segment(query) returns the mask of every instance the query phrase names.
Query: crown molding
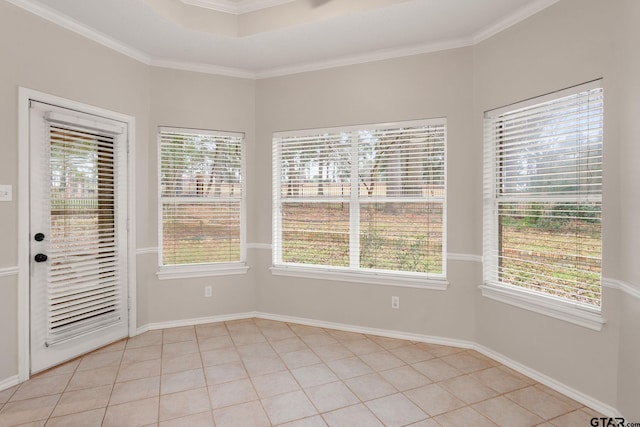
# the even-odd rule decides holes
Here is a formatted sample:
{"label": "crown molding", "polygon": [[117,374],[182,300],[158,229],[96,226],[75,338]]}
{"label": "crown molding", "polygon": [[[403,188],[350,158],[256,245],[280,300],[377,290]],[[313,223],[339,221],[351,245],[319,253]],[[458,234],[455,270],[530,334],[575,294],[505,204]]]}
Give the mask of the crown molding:
{"label": "crown molding", "polygon": [[184,4],[208,9],[220,12],[238,15],[252,12],[268,8],[295,1],[296,0],[238,0],[234,1],[230,0],[179,0]]}
{"label": "crown molding", "polygon": [[534,15],[544,9],[558,2],[560,0],[538,0],[518,10],[514,13],[504,18],[498,22],[482,29],[475,34],[472,39],[474,45],[479,43]]}
{"label": "crown molding", "polygon": [[[158,67],[248,79],[262,79],[314,71],[429,53],[475,45],[537,13],[547,7],[554,4],[560,0],[538,0],[496,23],[479,31],[470,37],[446,40],[439,42],[377,51],[318,61],[297,64],[289,66],[269,68],[258,70],[228,67],[213,64],[197,63],[161,58],[155,58],[141,51],[114,39],[33,0],[5,0],[12,4],[66,29],[147,65]],[[211,8],[233,5],[244,14],[252,9],[257,10],[289,2],[294,0],[244,0],[240,6],[232,0],[180,0],[184,3]]]}
{"label": "crown molding", "polygon": [[46,20],[93,41],[149,66],[151,62],[151,57],[143,52],[103,34],[96,30],[83,24],[47,7],[29,0],[5,0],[8,2]]}

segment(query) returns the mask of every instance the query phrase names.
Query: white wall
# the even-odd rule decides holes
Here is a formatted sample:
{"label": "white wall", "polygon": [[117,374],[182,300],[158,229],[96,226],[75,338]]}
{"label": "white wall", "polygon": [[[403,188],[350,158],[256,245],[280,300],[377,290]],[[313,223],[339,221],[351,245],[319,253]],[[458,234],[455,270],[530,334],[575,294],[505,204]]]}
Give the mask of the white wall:
{"label": "white wall", "polygon": [[[506,31],[473,47],[255,81],[148,67],[62,29],[0,0],[0,126],[3,130],[0,161],[0,184],[14,185],[14,202],[0,202],[0,343],[0,383],[17,375],[17,245],[18,194],[17,141],[17,86],[22,86],[136,116],[137,266],[138,326],[204,317],[257,311],[475,342],[550,377],[601,403],[617,408],[630,420],[640,420],[640,371],[637,362],[640,351],[640,298],[630,296],[640,292],[640,227],[637,223],[638,198],[640,113],[639,1],[564,0]],[[249,274],[236,276],[159,281],[157,273],[156,146],[155,132],[158,125],[206,128],[246,132],[248,153],[248,242],[271,243],[271,135],[274,131],[438,117],[448,117],[448,251],[453,254],[482,255],[482,115],[483,111],[600,77],[604,78],[605,111],[604,275],[630,290],[604,289],[603,313],[608,322],[599,333],[481,297],[481,263],[454,257],[448,263],[449,290],[441,291],[274,276],[270,273],[271,253],[268,249],[249,249]],[[400,295],[402,310],[390,310],[390,295]],[[202,298],[204,284],[214,285],[214,298]]]}

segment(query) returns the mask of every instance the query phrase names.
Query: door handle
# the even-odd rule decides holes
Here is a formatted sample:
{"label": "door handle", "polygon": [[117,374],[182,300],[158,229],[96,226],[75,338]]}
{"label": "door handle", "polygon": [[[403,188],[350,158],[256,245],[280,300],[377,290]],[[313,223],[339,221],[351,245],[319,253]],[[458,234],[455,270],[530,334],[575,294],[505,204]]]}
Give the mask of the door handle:
{"label": "door handle", "polygon": [[39,242],[44,240],[45,236],[43,233],[36,233],[34,237],[35,240]]}
{"label": "door handle", "polygon": [[34,260],[39,263],[47,261],[48,257],[46,254],[39,253],[35,255]]}

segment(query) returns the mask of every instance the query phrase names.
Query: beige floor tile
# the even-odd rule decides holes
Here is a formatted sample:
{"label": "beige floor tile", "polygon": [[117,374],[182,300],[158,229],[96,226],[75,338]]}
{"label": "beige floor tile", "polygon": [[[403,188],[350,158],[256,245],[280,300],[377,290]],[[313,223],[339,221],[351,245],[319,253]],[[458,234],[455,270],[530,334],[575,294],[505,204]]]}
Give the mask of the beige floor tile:
{"label": "beige floor tile", "polygon": [[104,427],[128,427],[145,426],[150,424],[154,424],[158,422],[158,398],[151,398],[107,407],[103,424]]}
{"label": "beige floor tile", "polygon": [[334,360],[327,362],[327,364],[332,371],[341,379],[346,379],[368,374],[373,373],[372,369],[357,357],[352,357],[350,358]]}
{"label": "beige floor tile", "polygon": [[115,366],[119,366],[124,352],[124,349],[119,351],[104,352],[98,353],[93,353],[83,357],[80,362],[77,368],[77,371],[91,370],[99,368]]}
{"label": "beige floor tile", "polygon": [[269,427],[271,424],[261,405],[258,401],[251,402],[232,406],[217,410],[213,414],[216,427],[246,427],[250,426],[255,427]]}
{"label": "beige floor tile", "polygon": [[163,344],[175,343],[185,341],[192,341],[196,340],[195,327],[191,326],[185,327],[180,327],[165,329],[163,331]]}
{"label": "beige floor tile", "polygon": [[523,380],[497,367],[493,367],[488,369],[476,372],[470,375],[486,386],[495,390],[499,393],[505,393],[526,387],[528,385]]}
{"label": "beige floor tile", "polygon": [[473,409],[469,407],[464,407],[435,417],[436,422],[443,427],[466,427],[470,426],[479,427],[496,427],[496,424]]}
{"label": "beige floor tile", "polygon": [[162,374],[167,374],[202,368],[202,358],[200,352],[190,353],[182,355],[178,355],[162,359]]}
{"label": "beige floor tile", "polygon": [[126,348],[127,340],[128,339],[122,339],[118,341],[100,348],[92,352],[92,354],[98,354],[107,352],[118,351],[122,351]]}
{"label": "beige floor tile", "polygon": [[300,336],[319,334],[326,333],[322,328],[311,326],[296,324],[289,324],[290,329],[297,335]]}
{"label": "beige floor tile", "polygon": [[270,341],[274,341],[297,337],[296,336],[295,333],[286,326],[266,326],[264,327],[259,327],[262,334]]}
{"label": "beige floor tile", "polygon": [[318,413],[306,396],[301,390],[264,399],[261,401],[269,418],[274,425],[280,424],[312,416]]}
{"label": "beige floor tile", "polygon": [[291,372],[300,385],[304,388],[306,388],[337,381],[338,377],[323,363],[294,369]]}
{"label": "beige floor tile", "polygon": [[285,365],[278,355],[273,357],[264,357],[248,358],[243,360],[244,365],[246,369],[250,376],[259,376],[271,373],[282,371],[287,369]]}
{"label": "beige floor tile", "polygon": [[380,375],[387,381],[400,391],[405,391],[426,385],[431,383],[431,380],[414,369],[410,366],[404,366],[380,372]]}
{"label": "beige floor tile", "polygon": [[440,345],[428,344],[430,352],[436,357],[442,357],[462,352],[466,351],[466,349],[455,347]]}
{"label": "beige floor tile", "polygon": [[191,415],[170,420],[160,422],[158,427],[212,427],[214,424],[212,413],[209,411]]}
{"label": "beige floor tile", "polygon": [[270,344],[266,342],[257,343],[239,346],[237,347],[237,351],[241,358],[243,359],[255,357],[273,357],[277,356],[277,354]]}
{"label": "beige floor tile", "polygon": [[10,401],[22,400],[45,396],[49,395],[60,394],[64,391],[72,376],[72,373],[67,374],[37,378],[28,381],[21,384],[16,392],[11,397]]}
{"label": "beige floor tile", "polygon": [[464,374],[461,371],[446,363],[439,359],[435,359],[413,364],[412,367],[429,378],[434,382],[438,382],[459,376]]}
{"label": "beige floor tile", "polygon": [[277,427],[326,427],[327,425],[323,419],[320,415],[310,417],[306,418],[290,422],[290,423],[281,424]]}
{"label": "beige floor tile", "polygon": [[15,392],[19,387],[19,385],[17,385],[1,391],[0,392],[0,405],[3,404],[8,401]]}
{"label": "beige floor tile", "polygon": [[54,395],[13,402],[9,402],[4,405],[0,411],[0,427],[13,426],[30,422],[47,419],[52,412],[61,395]]}
{"label": "beige floor tile", "polygon": [[482,370],[489,368],[493,366],[492,364],[483,359],[479,359],[468,352],[464,352],[462,353],[458,353],[447,356],[441,358],[441,360],[453,366],[459,370],[464,373],[470,373]]}
{"label": "beige floor tile", "polygon": [[470,375],[464,375],[440,382],[440,385],[459,399],[468,404],[476,403],[480,401],[495,397],[498,393],[494,390],[486,386]]}
{"label": "beige floor tile", "polygon": [[336,410],[322,415],[328,426],[333,427],[385,427],[376,416],[363,404],[358,404],[353,406]]}
{"label": "beige floor tile", "polygon": [[371,374],[345,380],[345,384],[351,389],[354,394],[364,402],[397,393],[398,390],[377,373]]}
{"label": "beige floor tile", "polygon": [[277,353],[281,354],[289,352],[307,349],[308,347],[301,339],[296,336],[289,338],[285,339],[271,342],[271,345]]}
{"label": "beige floor tile", "polygon": [[155,330],[153,331],[149,331],[144,333],[128,339],[126,346],[126,350],[135,348],[139,348],[151,346],[157,346],[162,344],[162,340],[163,330]]}
{"label": "beige floor tile", "polygon": [[218,336],[228,336],[228,330],[224,324],[203,324],[199,325],[196,325],[195,328],[196,335],[199,341],[202,338]]}
{"label": "beige floor tile", "polygon": [[574,411],[576,408],[557,398],[548,394],[540,389],[530,385],[529,387],[505,394],[506,397],[528,410],[546,420],[552,419],[570,412]]}
{"label": "beige floor tile", "polygon": [[430,416],[436,416],[465,406],[465,404],[438,384],[431,384],[405,392],[405,395]]}
{"label": "beige floor tile", "polygon": [[58,417],[53,417],[48,420],[46,424],[47,427],[99,427],[102,425],[106,408],[101,408],[88,411],[70,414]]}
{"label": "beige floor tile", "polygon": [[315,353],[309,349],[290,352],[281,355],[282,359],[289,369],[293,369],[297,368],[311,365],[319,363],[321,361]]}
{"label": "beige floor tile", "polygon": [[406,427],[441,427],[433,418],[428,418],[430,419],[423,420],[409,425]]}
{"label": "beige floor tile", "polygon": [[100,408],[106,408],[109,402],[113,386],[111,385],[106,385],[97,388],[74,391],[68,391],[63,393],[53,412],[52,417],[57,417],[74,413],[79,412],[87,411]]}
{"label": "beige floor tile", "polygon": [[296,381],[289,371],[283,371],[256,377],[252,377],[252,381],[258,394],[262,399],[273,396],[299,390],[300,388]]}
{"label": "beige floor tile", "polygon": [[232,340],[230,336],[227,335],[217,336],[206,337],[198,340],[199,351],[206,351],[220,349],[225,349],[232,348],[234,345]]}
{"label": "beige floor tile", "polygon": [[313,349],[314,353],[323,360],[321,361],[328,362],[334,360],[349,358],[354,356],[354,353],[352,352],[342,344],[337,343],[324,346],[320,346]]}
{"label": "beige floor tile", "polygon": [[366,406],[388,427],[395,427],[404,426],[428,418],[428,415],[402,394],[396,394],[373,400],[366,403]]}
{"label": "beige floor tile", "polygon": [[534,387],[552,396],[573,408],[574,409],[578,409],[583,407],[583,405],[576,401],[548,387],[542,384],[536,383]]}
{"label": "beige floor tile", "polygon": [[184,355],[190,353],[196,353],[200,351],[197,341],[182,341],[162,345],[162,358]]}
{"label": "beige floor tile", "polygon": [[162,345],[153,345],[149,346],[129,348],[128,345],[123,356],[122,363],[125,364],[138,362],[156,359],[160,359],[162,356]]}
{"label": "beige floor tile", "polygon": [[207,388],[199,388],[160,396],[159,420],[162,421],[183,417],[211,410],[209,395]]}
{"label": "beige floor tile", "polygon": [[556,418],[549,421],[552,425],[559,427],[577,427],[591,425],[591,421],[594,416],[594,414],[581,409],[569,413]]}
{"label": "beige floor tile", "polygon": [[349,350],[356,355],[360,355],[382,351],[384,347],[382,347],[373,341],[367,338],[361,340],[351,341],[344,342],[343,345]]}
{"label": "beige floor tile", "polygon": [[237,346],[250,344],[262,342],[266,342],[266,338],[259,331],[254,333],[247,332],[243,332],[235,333],[231,332],[231,337],[233,341]]}
{"label": "beige floor tile", "polygon": [[93,370],[76,372],[71,379],[65,390],[70,391],[93,388],[105,385],[110,385],[114,383],[118,370],[118,366],[102,368]]}
{"label": "beige floor tile", "polygon": [[77,358],[75,359],[55,367],[53,367],[45,371],[38,373],[30,378],[32,379],[41,378],[51,376],[66,374],[75,372],[79,364],[80,364],[81,358]]}
{"label": "beige floor tile", "polygon": [[162,395],[188,390],[205,387],[206,383],[205,377],[203,369],[195,369],[193,370],[185,371],[164,375],[161,376],[161,386],[160,391]]}
{"label": "beige floor tile", "polygon": [[312,348],[334,344],[338,342],[334,337],[323,331],[323,333],[305,335],[301,337],[304,342],[310,347]]}
{"label": "beige floor tile", "polygon": [[388,350],[400,347],[406,345],[407,341],[394,338],[385,337],[377,336],[369,336],[370,339],[382,347]]}
{"label": "beige floor tile", "polygon": [[249,379],[239,380],[207,387],[208,388],[211,405],[214,410],[221,408],[252,401],[259,399],[253,385]]}
{"label": "beige floor tile", "polygon": [[365,335],[359,333],[337,330],[327,329],[324,331],[333,337],[339,342],[352,341],[361,340],[366,338]]}
{"label": "beige floor tile", "polygon": [[235,348],[221,348],[216,350],[204,351],[200,353],[200,354],[204,367],[207,367],[222,364],[234,362],[238,362],[241,360],[239,355]]}
{"label": "beige floor tile", "polygon": [[392,354],[388,351],[385,350],[383,351],[361,355],[358,357],[363,361],[375,371],[379,371],[386,370],[398,367],[405,365],[405,363],[401,360]]}
{"label": "beige floor tile", "polygon": [[158,376],[161,374],[161,359],[154,359],[145,361],[126,364],[121,364],[117,377],[116,382],[120,382],[149,377]]}
{"label": "beige floor tile", "polygon": [[306,394],[321,414],[322,413],[332,411],[344,407],[353,405],[359,403],[359,399],[341,382],[339,381],[305,389]]}
{"label": "beige floor tile", "polygon": [[204,369],[207,384],[212,385],[219,384],[236,380],[242,379],[247,377],[247,373],[243,366],[243,364],[239,362],[229,363],[211,366]]}
{"label": "beige floor tile", "polygon": [[158,397],[160,393],[160,376],[145,378],[124,382],[117,383],[114,385],[109,404],[114,405],[154,397]]}
{"label": "beige floor tile", "polygon": [[502,426],[525,427],[537,425],[545,421],[543,419],[521,407],[503,396],[501,396],[473,405],[472,408],[476,410],[493,421],[497,424]]}
{"label": "beige floor tile", "polygon": [[408,364],[416,363],[432,359],[436,357],[426,350],[420,348],[415,345],[406,345],[404,346],[398,347],[390,350],[390,352],[403,361]]}

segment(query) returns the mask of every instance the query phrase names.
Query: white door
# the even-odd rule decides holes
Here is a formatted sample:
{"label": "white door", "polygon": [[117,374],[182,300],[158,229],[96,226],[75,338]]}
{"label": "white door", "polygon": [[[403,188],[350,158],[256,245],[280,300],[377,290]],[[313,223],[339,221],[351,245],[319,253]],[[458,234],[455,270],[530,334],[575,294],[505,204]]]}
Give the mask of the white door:
{"label": "white door", "polygon": [[30,372],[35,373],[127,336],[128,329],[127,290],[127,269],[126,124],[108,119],[32,101],[30,108],[30,317]]}

